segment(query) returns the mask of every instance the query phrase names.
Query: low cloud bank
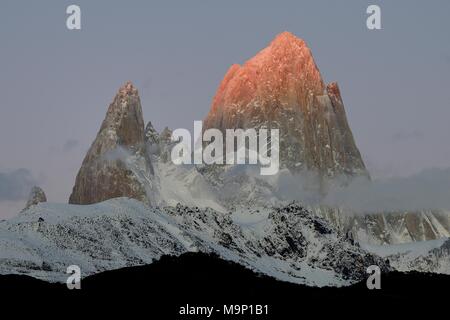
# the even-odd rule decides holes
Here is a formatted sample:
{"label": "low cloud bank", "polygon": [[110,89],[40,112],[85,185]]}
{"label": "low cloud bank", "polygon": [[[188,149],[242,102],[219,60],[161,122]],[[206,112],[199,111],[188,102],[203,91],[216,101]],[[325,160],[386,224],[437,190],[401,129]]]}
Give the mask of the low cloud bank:
{"label": "low cloud bank", "polygon": [[18,169],[11,172],[5,173],[0,172],[0,201],[14,201],[25,200],[28,196],[32,187],[38,183],[30,171],[26,169]]}
{"label": "low cloud bank", "polygon": [[343,208],[355,213],[367,213],[385,211],[391,211],[441,209],[450,210],[450,168],[443,169],[433,168],[408,177],[389,178],[371,181],[364,177],[360,177],[350,180],[344,177],[338,178],[330,183],[321,183],[318,174],[311,172],[303,172],[292,175],[288,170],[281,170],[279,174],[268,179],[264,179],[272,188],[271,194],[278,199],[293,201],[299,201],[305,204],[314,206],[321,205]]}
{"label": "low cloud bank", "polygon": [[442,169],[433,168],[425,170],[417,174],[403,178],[391,178],[382,180],[368,181],[362,178],[355,179],[347,187],[331,187],[327,194],[321,201],[323,203],[327,205],[345,207],[361,212],[388,210],[390,211],[401,210],[450,209],[450,168]]}

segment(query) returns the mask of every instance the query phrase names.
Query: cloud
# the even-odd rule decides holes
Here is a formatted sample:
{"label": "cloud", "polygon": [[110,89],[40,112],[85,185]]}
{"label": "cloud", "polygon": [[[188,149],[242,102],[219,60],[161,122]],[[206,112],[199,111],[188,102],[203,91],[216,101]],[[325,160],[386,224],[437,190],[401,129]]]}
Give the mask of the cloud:
{"label": "cloud", "polygon": [[72,151],[77,148],[80,144],[81,143],[77,140],[73,139],[68,139],[63,145],[57,146],[53,146],[49,147],[48,151],[52,154],[57,155],[66,154]]}
{"label": "cloud", "polygon": [[21,201],[0,201],[0,221],[2,220],[11,218],[15,216],[24,208],[25,204],[23,200]]}
{"label": "cloud", "polygon": [[415,131],[405,132],[398,132],[392,135],[392,139],[395,141],[415,140],[418,140],[424,138],[424,133],[418,130],[413,130]]}
{"label": "cloud", "polygon": [[326,205],[345,207],[362,212],[378,211],[438,209],[450,209],[450,168],[444,169],[439,169],[435,168],[425,170],[417,174],[403,178],[392,178],[381,180],[369,181],[365,179],[356,179],[346,187],[332,188],[323,201]]}
{"label": "cloud", "polygon": [[79,143],[79,141],[78,140],[70,139],[66,141],[62,149],[64,153],[70,152],[71,151],[77,147],[78,147]]}
{"label": "cloud", "polygon": [[0,172],[0,201],[16,201],[23,200],[27,198],[32,187],[38,183],[29,170],[25,169],[18,169],[8,173],[4,173]]}
{"label": "cloud", "polygon": [[[416,174],[406,177],[386,178],[372,181],[364,177],[356,177],[350,180],[346,177],[338,177],[325,186],[321,181],[320,176],[317,172],[305,171],[293,174],[286,169],[281,169],[277,175],[265,177],[259,175],[257,170],[253,172],[249,170],[249,166],[236,166],[250,177],[265,182],[258,185],[254,192],[265,196],[268,201],[276,200],[293,201],[298,201],[307,205],[315,206],[322,205],[343,208],[344,212],[359,213],[371,213],[391,211],[416,211],[434,209],[450,210],[450,168],[441,169],[437,168],[428,169]],[[232,187],[221,191],[226,198],[232,196],[239,197],[240,188]],[[236,175],[236,172],[228,171],[229,175]],[[225,181],[229,180],[225,175]]]}

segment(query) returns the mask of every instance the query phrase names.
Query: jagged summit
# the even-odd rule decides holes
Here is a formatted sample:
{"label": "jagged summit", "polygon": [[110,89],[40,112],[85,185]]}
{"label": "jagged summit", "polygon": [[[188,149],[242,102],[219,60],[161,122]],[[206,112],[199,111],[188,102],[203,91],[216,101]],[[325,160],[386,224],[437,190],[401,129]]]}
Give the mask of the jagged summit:
{"label": "jagged summit", "polygon": [[[283,32],[275,37],[266,48],[262,50],[244,64],[245,65],[270,64],[268,65],[280,64],[288,67],[296,61],[304,60],[306,62],[314,62],[312,54],[305,41],[288,32]],[[314,63],[315,70],[317,68]]]}
{"label": "jagged summit", "polygon": [[287,41],[288,42],[302,43],[305,44],[304,40],[296,36],[292,33],[288,31],[284,31],[280,33],[273,39],[272,43],[281,42]]}
{"label": "jagged summit", "polygon": [[159,142],[159,135],[158,133],[150,121],[149,121],[146,126],[145,129],[145,138],[146,142],[153,144],[155,144]]}
{"label": "jagged summit", "polygon": [[145,145],[144,124],[140,99],[138,91],[131,82],[126,82],[118,91],[109,107],[105,118],[98,134],[87,154],[79,171],[69,202],[75,204],[88,204],[100,202],[115,197],[128,197],[147,202],[146,192],[133,172],[128,168],[124,160],[124,153],[140,158],[146,167],[151,168],[151,164],[146,156]]}
{"label": "jagged summit", "polygon": [[118,94],[124,96],[130,95],[134,95],[137,96],[138,94],[138,90],[136,89],[131,81],[127,81],[123,86],[119,88]]}
{"label": "jagged summit", "polygon": [[212,110],[217,111],[221,105],[230,105],[236,103],[246,103],[255,102],[255,100],[264,101],[268,103],[278,101],[284,106],[291,106],[306,105],[310,94],[318,95],[323,94],[325,86],[310,50],[304,41],[287,32],[283,32],[272,41],[269,46],[262,50],[242,66],[235,64],[231,66],[224,78],[213,100]]}
{"label": "jagged summit", "polygon": [[312,59],[312,55],[309,48],[304,40],[297,37],[289,32],[286,31],[279,34],[270,42],[268,46],[259,52],[252,58],[247,61],[246,64],[250,64],[260,62],[267,62],[269,61],[264,59],[274,59],[272,60],[281,59],[287,60],[296,59]]}
{"label": "jagged summit", "polygon": [[244,129],[265,127],[280,130],[280,153],[281,165],[295,171],[312,170],[319,172],[321,176],[332,177],[343,175],[368,175],[366,169],[347,122],[340,91],[336,83],[325,85],[311,52],[305,42],[288,32],[282,32],[270,44],[241,66],[236,64],[231,66],[218,88],[209,113],[205,120],[204,129],[217,128],[225,132],[226,129],[240,128]]}
{"label": "jagged summit", "polygon": [[140,99],[138,91],[129,80],[119,89],[113,101],[109,106],[105,120],[103,122],[99,133],[102,133],[103,130],[108,129],[108,134],[105,138],[114,144],[119,144],[123,146],[136,148],[144,141],[144,124]]}
{"label": "jagged summit", "polygon": [[[341,175],[368,175],[348,125],[339,88],[336,83],[325,85],[310,50],[304,41],[288,32],[282,32],[269,45],[241,66],[233,65],[225,76],[217,91],[203,128],[217,128],[223,131],[235,128],[258,128],[263,127],[280,129],[280,152],[281,168],[285,167],[293,171],[312,170],[319,172],[321,177],[333,177]],[[118,91],[109,107],[99,132],[87,155],[79,172],[69,202],[76,204],[90,204],[117,197],[130,197],[149,203],[149,188],[153,190],[152,176],[154,173],[150,158],[156,154],[156,160],[166,164],[170,156],[171,140],[171,131],[167,128],[158,134],[150,122],[144,130],[142,110],[138,91],[131,82],[126,82]]]}

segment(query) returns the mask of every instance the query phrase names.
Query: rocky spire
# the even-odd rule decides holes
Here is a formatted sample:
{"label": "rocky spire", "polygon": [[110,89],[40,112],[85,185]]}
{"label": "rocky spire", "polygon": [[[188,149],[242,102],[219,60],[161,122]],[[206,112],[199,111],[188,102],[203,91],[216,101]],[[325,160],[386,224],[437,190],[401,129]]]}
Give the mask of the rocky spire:
{"label": "rocky spire", "polygon": [[24,209],[25,210],[33,206],[43,202],[47,202],[47,199],[45,193],[40,187],[36,186],[34,186],[31,190],[26,205]]}
{"label": "rocky spire", "polygon": [[159,142],[159,135],[155,128],[153,126],[151,122],[149,121],[146,126],[145,131],[145,139],[147,143],[154,144],[158,144]]}
{"label": "rocky spire", "polygon": [[172,140],[172,131],[167,127],[164,128],[160,134],[154,128],[150,121],[146,128],[146,133],[147,151],[151,154],[158,156],[160,161],[164,162],[168,162],[170,159],[170,154],[174,143]]}
{"label": "rocky spire", "polygon": [[171,142],[172,140],[172,130],[171,130],[166,126],[162,131],[159,136],[160,141],[166,143],[166,144]]}
{"label": "rocky spire", "polygon": [[336,83],[325,85],[311,53],[305,42],[288,32],[282,32],[268,46],[241,66],[235,65],[230,67],[218,89],[212,103],[211,109],[204,122],[204,129],[217,128],[223,131],[228,128],[258,128],[263,127],[280,129],[280,155],[281,165],[294,171],[301,170],[316,170],[323,176],[331,177],[341,175],[368,175],[348,125],[340,92]]}
{"label": "rocky spire", "polygon": [[77,204],[90,204],[117,197],[128,197],[148,202],[144,187],[139,183],[138,178],[129,167],[126,160],[131,156],[142,158],[145,168],[151,168],[145,149],[144,124],[140,99],[138,92],[131,82],[127,82],[119,90],[109,107],[105,118],[95,140],[89,150],[78,173],[73,191],[68,203]]}

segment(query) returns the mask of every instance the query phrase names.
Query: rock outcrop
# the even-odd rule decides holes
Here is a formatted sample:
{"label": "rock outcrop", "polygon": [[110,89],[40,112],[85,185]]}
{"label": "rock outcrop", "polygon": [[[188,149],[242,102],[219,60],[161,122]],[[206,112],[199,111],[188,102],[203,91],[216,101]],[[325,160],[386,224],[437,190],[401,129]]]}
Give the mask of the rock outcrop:
{"label": "rock outcrop", "polygon": [[151,122],[149,121],[146,126],[145,129],[145,140],[147,143],[154,144],[158,144],[159,142],[159,135],[155,128],[153,126]]}
{"label": "rock outcrop", "polygon": [[171,150],[172,146],[177,142],[172,141],[172,131],[166,126],[159,134],[153,126],[151,122],[148,122],[145,131],[145,139],[147,147],[148,153],[157,156],[159,161],[166,163],[170,160]]}
{"label": "rock outcrop", "polygon": [[204,122],[204,129],[215,128],[222,130],[240,128],[244,129],[265,127],[280,130],[280,155],[281,165],[293,171],[311,170],[316,171],[325,177],[364,175],[369,176],[348,124],[339,88],[336,82],[325,85],[311,53],[305,42],[287,31],[277,36],[270,45],[244,64],[231,66],[219,87],[213,100],[211,109]]}
{"label": "rock outcrop", "polygon": [[28,209],[33,206],[43,202],[47,202],[47,199],[45,193],[40,187],[36,186],[34,186],[31,191],[29,196],[25,207],[24,210]]}
{"label": "rock outcrop", "polygon": [[400,244],[441,239],[450,237],[450,213],[445,210],[399,211],[376,212],[360,214],[351,212],[349,209],[332,208],[323,206],[310,208],[312,212],[326,220],[339,229],[343,233],[351,233],[355,240],[361,243],[367,243],[373,245],[381,245]]}
{"label": "rock outcrop", "polygon": [[151,163],[146,154],[145,145],[144,124],[140,99],[137,89],[128,81],[119,91],[110,105],[105,118],[95,140],[89,150],[78,173],[73,191],[70,197],[69,204],[91,204],[118,197],[130,197],[148,203],[148,198],[144,187],[128,164],[128,158],[139,158],[144,165],[147,172],[152,172]]}

